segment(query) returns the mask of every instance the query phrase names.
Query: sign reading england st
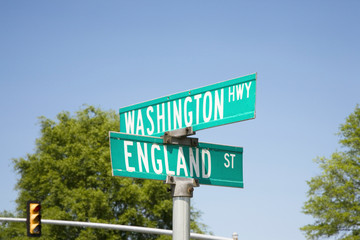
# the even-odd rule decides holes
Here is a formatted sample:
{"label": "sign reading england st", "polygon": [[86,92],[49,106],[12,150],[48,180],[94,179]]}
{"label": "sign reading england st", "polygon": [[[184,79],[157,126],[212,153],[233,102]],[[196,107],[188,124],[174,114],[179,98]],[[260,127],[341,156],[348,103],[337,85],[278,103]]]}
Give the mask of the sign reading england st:
{"label": "sign reading england st", "polygon": [[175,94],[122,108],[119,109],[120,117],[120,132],[131,134],[151,136],[162,136],[165,132],[180,129],[187,127],[192,127],[194,131],[200,130],[217,126],[255,118],[256,79],[256,74],[257,73],[218,83],[204,87]]}
{"label": "sign reading england st", "polygon": [[165,180],[168,175],[198,179],[200,184],[236,187],[243,188],[243,148],[230,146],[201,143],[196,147],[178,145],[164,144],[162,138],[136,135],[122,133],[110,132],[110,144],[112,168],[113,176],[117,176],[158,180]]}

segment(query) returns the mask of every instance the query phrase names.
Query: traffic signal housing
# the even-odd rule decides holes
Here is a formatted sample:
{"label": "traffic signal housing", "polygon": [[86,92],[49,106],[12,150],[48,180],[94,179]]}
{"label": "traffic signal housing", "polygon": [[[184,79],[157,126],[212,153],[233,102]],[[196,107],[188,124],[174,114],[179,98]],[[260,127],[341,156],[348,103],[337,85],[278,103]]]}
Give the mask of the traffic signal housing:
{"label": "traffic signal housing", "polygon": [[30,237],[40,237],[41,235],[41,203],[38,201],[28,201],[27,204],[27,235]]}

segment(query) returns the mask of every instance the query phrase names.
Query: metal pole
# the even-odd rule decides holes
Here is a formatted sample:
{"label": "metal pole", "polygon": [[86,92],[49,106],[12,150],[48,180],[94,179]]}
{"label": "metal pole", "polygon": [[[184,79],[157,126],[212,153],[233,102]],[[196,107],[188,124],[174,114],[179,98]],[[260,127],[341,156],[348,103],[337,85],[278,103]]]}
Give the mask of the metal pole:
{"label": "metal pole", "polygon": [[190,240],[190,199],[193,195],[194,187],[198,187],[199,185],[198,181],[194,179],[190,178],[177,177],[171,176],[167,176],[165,183],[170,184],[171,186],[173,201],[173,240]]}
{"label": "metal pole", "polygon": [[190,197],[173,197],[173,240],[183,240],[181,239],[188,240],[190,237]]}
{"label": "metal pole", "polygon": [[[143,227],[132,226],[113,224],[96,223],[88,222],[71,221],[57,220],[42,219],[42,224],[46,224],[61,225],[79,227],[86,227],[95,228],[108,229],[126,231],[146,233],[152,234],[167,235],[172,235],[173,231],[169,230],[151,228]],[[231,240],[233,239],[218,236],[206,235],[204,234],[190,233],[190,237],[193,239],[208,240]],[[4,221],[7,222],[26,222],[26,218],[16,218],[0,217],[0,222]]]}

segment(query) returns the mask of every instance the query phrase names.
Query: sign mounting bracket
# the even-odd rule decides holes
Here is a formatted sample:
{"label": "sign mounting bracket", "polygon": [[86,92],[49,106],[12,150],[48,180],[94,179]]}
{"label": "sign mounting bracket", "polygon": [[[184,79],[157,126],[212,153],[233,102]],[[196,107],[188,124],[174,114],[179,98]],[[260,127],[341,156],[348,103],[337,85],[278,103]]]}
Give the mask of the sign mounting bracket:
{"label": "sign mounting bracket", "polygon": [[187,127],[185,128],[179,129],[171,131],[167,131],[162,137],[163,139],[163,143],[166,144],[184,145],[186,146],[197,147],[198,145],[198,138],[190,138],[186,136],[195,135],[196,133],[192,127]]}

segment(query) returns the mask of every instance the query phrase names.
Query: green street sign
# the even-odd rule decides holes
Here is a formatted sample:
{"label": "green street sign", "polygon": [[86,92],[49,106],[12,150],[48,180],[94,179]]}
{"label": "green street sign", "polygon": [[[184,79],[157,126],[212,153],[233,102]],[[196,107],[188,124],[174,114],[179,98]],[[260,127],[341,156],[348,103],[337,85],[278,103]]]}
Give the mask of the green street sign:
{"label": "green street sign", "polygon": [[167,96],[122,108],[119,109],[120,117],[120,132],[131,134],[151,136],[162,136],[165,132],[180,129],[187,127],[191,127],[196,131],[221,125],[247,120],[255,118],[256,79],[256,73],[249,75],[203,87]]}
{"label": "green street sign", "polygon": [[117,176],[158,180],[165,180],[168,175],[198,179],[200,184],[236,187],[243,188],[243,148],[205,143],[199,143],[197,147],[177,145],[164,144],[162,138],[121,133],[114,132],[110,132],[110,144],[112,168],[113,176]]}

